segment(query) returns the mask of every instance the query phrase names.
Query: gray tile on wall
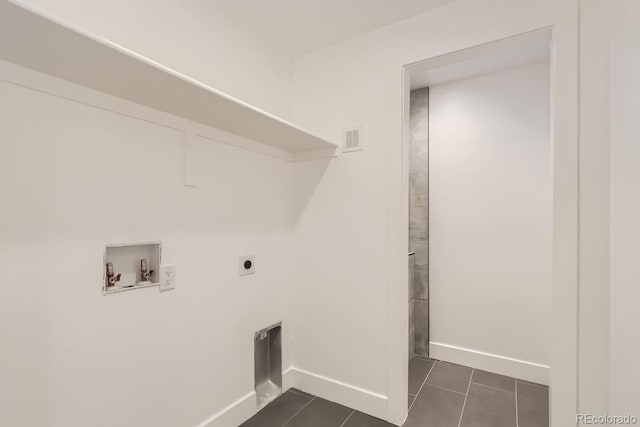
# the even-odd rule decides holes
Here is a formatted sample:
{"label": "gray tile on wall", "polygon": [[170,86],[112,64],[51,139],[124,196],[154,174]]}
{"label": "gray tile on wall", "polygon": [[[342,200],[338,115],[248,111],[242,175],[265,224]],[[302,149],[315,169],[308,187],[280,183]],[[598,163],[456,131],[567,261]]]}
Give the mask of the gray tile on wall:
{"label": "gray tile on wall", "polygon": [[428,300],[416,299],[415,301],[414,314],[414,318],[415,328],[416,332],[428,332],[428,323],[429,309]]}
{"label": "gray tile on wall", "polygon": [[415,300],[412,300],[409,304],[409,310],[408,308],[409,314],[409,335],[414,335],[415,333],[415,321],[414,317],[415,307]]}
{"label": "gray tile on wall", "polygon": [[420,332],[416,331],[414,338],[414,354],[419,356],[428,357],[429,350],[428,345],[429,341],[428,332]]}
{"label": "gray tile on wall", "polygon": [[409,147],[410,151],[409,168],[410,173],[427,173],[428,169],[428,141],[426,138],[421,140],[412,140]]}
{"label": "gray tile on wall", "polygon": [[414,297],[414,291],[415,269],[415,254],[409,256],[408,269],[409,267],[408,282],[407,284],[408,288],[408,301],[411,301]]}
{"label": "gray tile on wall", "polygon": [[428,99],[429,91],[429,87],[415,89],[410,91],[410,105],[424,104],[428,104],[429,98]]}
{"label": "gray tile on wall", "polygon": [[413,295],[414,299],[421,299],[425,300],[428,299],[429,292],[428,291],[428,270],[426,266],[422,265],[415,265],[414,268]]}
{"label": "gray tile on wall", "polygon": [[414,94],[414,102],[410,103],[410,116],[409,120],[410,132],[410,141],[418,141],[427,139],[429,134],[428,123],[428,102],[416,102],[416,98]]}
{"label": "gray tile on wall", "polygon": [[429,309],[428,304],[428,300],[415,299],[414,302],[414,330],[415,328],[414,337],[414,354],[421,356],[428,356],[428,345],[429,341],[428,322],[428,315]]}
{"label": "gray tile on wall", "polygon": [[409,207],[409,239],[412,240],[422,241],[426,241],[427,237],[427,207]]}
{"label": "gray tile on wall", "polygon": [[412,356],[416,354],[415,345],[415,331],[414,334],[410,335],[409,338],[409,355],[410,359]]}
{"label": "gray tile on wall", "polygon": [[[409,344],[410,349],[413,345],[414,354],[422,356],[428,356],[428,289],[428,251],[427,247],[428,237],[428,115],[429,88],[423,88],[411,91],[410,96],[410,117],[409,124],[411,133],[409,143],[410,154],[409,171],[409,232],[410,250],[415,251],[414,259],[413,278],[410,291],[410,296],[416,299],[410,309],[413,313],[413,326],[410,326],[410,340],[413,336],[413,342]],[[417,298],[425,301],[417,302]]]}
{"label": "gray tile on wall", "polygon": [[409,200],[410,206],[418,206],[422,207],[427,206],[428,187],[427,180],[427,176],[426,172],[421,172],[417,173],[410,173],[409,178]]}
{"label": "gray tile on wall", "polygon": [[428,241],[411,241],[410,239],[409,246],[411,251],[415,252],[415,255],[413,255],[414,261],[414,265],[424,266],[428,265]]}
{"label": "gray tile on wall", "polygon": [[428,138],[428,123],[427,119],[428,115],[428,104],[416,104],[411,108],[410,121],[411,141],[422,140]]}

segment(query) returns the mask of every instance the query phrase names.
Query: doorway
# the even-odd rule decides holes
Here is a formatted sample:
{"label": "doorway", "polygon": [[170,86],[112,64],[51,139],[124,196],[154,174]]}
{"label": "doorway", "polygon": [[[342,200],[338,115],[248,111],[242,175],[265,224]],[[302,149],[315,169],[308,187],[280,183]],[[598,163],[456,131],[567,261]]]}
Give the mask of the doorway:
{"label": "doorway", "polygon": [[[408,70],[411,84],[408,127],[409,137],[409,251],[410,255],[409,314],[409,424],[449,417],[461,425],[548,425],[548,400],[552,274],[552,185],[551,170],[550,31],[538,31],[413,64]],[[433,401],[448,401],[449,414],[430,406]]]}

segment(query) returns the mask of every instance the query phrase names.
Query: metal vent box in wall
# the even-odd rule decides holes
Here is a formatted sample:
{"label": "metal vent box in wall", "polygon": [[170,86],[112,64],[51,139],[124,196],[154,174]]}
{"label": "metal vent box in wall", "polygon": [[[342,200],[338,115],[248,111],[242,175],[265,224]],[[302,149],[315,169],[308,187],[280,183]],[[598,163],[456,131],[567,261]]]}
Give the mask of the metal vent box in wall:
{"label": "metal vent box in wall", "polygon": [[254,340],[255,374],[255,388],[257,399],[257,407],[261,408],[277,397],[282,393],[282,352],[281,323],[278,323],[255,333]]}
{"label": "metal vent box in wall", "polygon": [[104,295],[130,290],[144,288],[159,285],[159,270],[161,262],[161,241],[154,242],[111,244],[105,246],[103,261],[103,291]]}

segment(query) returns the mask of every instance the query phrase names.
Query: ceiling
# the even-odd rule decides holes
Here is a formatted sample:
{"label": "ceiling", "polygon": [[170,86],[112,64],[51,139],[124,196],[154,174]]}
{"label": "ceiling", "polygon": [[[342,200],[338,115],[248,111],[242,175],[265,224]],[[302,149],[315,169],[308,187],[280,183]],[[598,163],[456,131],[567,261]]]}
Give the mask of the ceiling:
{"label": "ceiling", "polygon": [[411,89],[427,87],[484,74],[525,64],[549,59],[551,52],[551,33],[547,30],[543,30],[505,39],[431,59],[412,65],[409,69]]}
{"label": "ceiling", "polygon": [[210,12],[221,15],[226,20],[264,42],[267,46],[285,55],[296,56],[311,52],[356,35],[422,13],[454,0],[323,0],[319,1],[303,0],[201,0]]}

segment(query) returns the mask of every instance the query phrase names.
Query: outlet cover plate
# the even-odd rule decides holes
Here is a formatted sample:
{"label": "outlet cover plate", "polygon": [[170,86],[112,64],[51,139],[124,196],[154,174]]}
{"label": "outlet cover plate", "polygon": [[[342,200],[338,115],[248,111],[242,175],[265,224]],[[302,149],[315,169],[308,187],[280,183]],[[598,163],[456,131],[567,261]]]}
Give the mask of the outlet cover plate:
{"label": "outlet cover plate", "polygon": [[161,292],[175,289],[176,271],[176,264],[162,264],[160,267],[160,276],[159,278],[160,282],[159,289]]}
{"label": "outlet cover plate", "polygon": [[252,255],[239,256],[239,275],[242,276],[251,274],[255,274],[255,257],[256,256]]}

